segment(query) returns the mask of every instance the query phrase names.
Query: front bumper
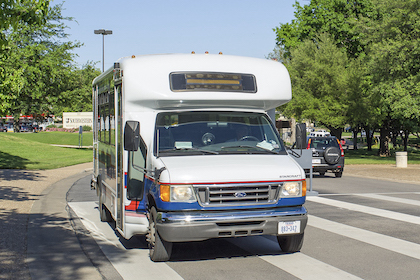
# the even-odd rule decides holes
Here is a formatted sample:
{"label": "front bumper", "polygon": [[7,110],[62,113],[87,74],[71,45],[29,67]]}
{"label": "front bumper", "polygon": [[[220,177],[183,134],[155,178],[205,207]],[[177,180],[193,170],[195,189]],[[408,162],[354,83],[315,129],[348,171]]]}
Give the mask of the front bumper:
{"label": "front bumper", "polygon": [[344,161],[344,157],[341,157],[337,163],[335,164],[327,164],[323,158],[321,158],[321,163],[312,163],[313,168],[313,172],[323,172],[330,171],[335,173],[336,172],[343,172],[344,167],[345,163]]}
{"label": "front bumper", "polygon": [[325,171],[338,172],[343,171],[344,167],[343,165],[337,165],[319,164],[313,164],[313,172],[327,172]]}
{"label": "front bumper", "polygon": [[279,222],[294,221],[301,221],[300,233],[303,233],[307,223],[307,213],[306,208],[302,206],[297,207],[291,207],[266,210],[226,212],[211,212],[207,211],[193,212],[158,212],[156,225],[159,233],[164,240],[172,242],[200,241],[213,238],[246,236],[257,235],[277,235]]}

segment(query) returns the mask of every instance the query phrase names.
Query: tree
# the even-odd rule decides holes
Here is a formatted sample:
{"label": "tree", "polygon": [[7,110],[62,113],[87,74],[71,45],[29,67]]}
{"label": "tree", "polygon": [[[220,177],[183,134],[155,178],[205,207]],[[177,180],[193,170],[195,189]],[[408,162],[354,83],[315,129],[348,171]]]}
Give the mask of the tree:
{"label": "tree", "polygon": [[347,121],[347,114],[349,106],[349,72],[347,67],[349,62],[346,54],[337,48],[334,41],[329,34],[320,34],[315,40],[310,39],[306,40],[291,50],[291,59],[290,63],[286,65],[290,73],[294,95],[292,100],[287,104],[282,107],[283,114],[287,116],[293,116],[299,120],[304,119],[316,120],[331,130],[332,134],[340,138],[342,130]]}
{"label": "tree", "polygon": [[374,13],[380,15],[373,20],[369,17],[362,17],[358,25],[359,33],[364,34],[362,41],[366,46],[369,54],[366,58],[372,84],[372,99],[377,100],[376,105],[380,115],[378,122],[381,127],[381,137],[380,154],[384,156],[390,155],[388,144],[390,131],[406,131],[404,149],[407,150],[408,132],[418,130],[420,119],[420,24],[419,20],[420,0],[393,1],[389,0],[375,0]]}
{"label": "tree", "polygon": [[[307,39],[316,42],[318,34],[326,31],[331,34],[337,47],[346,52],[349,59],[347,69],[350,76],[348,95],[350,101],[347,112],[348,122],[357,130],[362,126],[367,132],[369,148],[372,142],[370,131],[378,127],[381,129],[381,137],[380,154],[384,156],[390,156],[388,145],[392,130],[394,136],[403,131],[404,149],[407,149],[408,133],[419,130],[420,122],[419,102],[420,62],[419,23],[420,0],[404,0],[400,1],[384,0],[362,0],[358,1],[336,0],[312,0],[309,4],[302,7],[296,2],[296,19],[289,24],[283,24],[275,29],[277,36],[277,44],[285,50],[285,55],[293,61],[293,50],[299,47]],[[352,73],[350,69],[358,71]]]}
{"label": "tree", "polygon": [[[347,88],[342,88],[340,94],[333,91],[328,91],[332,96],[325,96],[321,99],[336,100],[339,102],[346,100],[347,104],[341,104],[341,113],[336,110],[329,111],[333,117],[335,113],[339,113],[332,118],[336,120],[334,125],[331,128],[332,119],[326,119],[326,114],[316,116],[312,114],[316,118],[311,120],[327,124],[331,129],[335,130],[334,134],[341,135],[341,129],[334,127],[339,124],[350,124],[355,128],[365,125],[369,121],[362,121],[361,116],[367,115],[359,112],[375,112],[369,108],[369,102],[363,104],[351,102],[350,100],[357,100],[366,99],[366,84],[365,79],[362,74],[364,70],[362,66],[361,60],[365,55],[365,45],[360,39],[360,31],[357,27],[357,22],[360,17],[367,16],[372,16],[372,4],[370,0],[349,1],[345,0],[312,0],[308,5],[302,6],[296,1],[295,6],[295,19],[290,23],[282,24],[274,29],[277,36],[277,45],[284,50],[284,56],[292,61],[297,50],[304,42],[312,41],[316,44],[321,33],[325,33],[330,34],[332,43],[342,52],[347,56],[346,64],[341,65],[347,76]],[[319,71],[320,79],[324,79],[321,75],[327,74]],[[326,76],[325,81],[331,80],[330,76]],[[294,98],[296,98],[296,89],[294,89]],[[343,77],[343,72],[337,74]],[[310,107],[309,112],[315,109]],[[332,52],[330,57],[334,60]],[[303,107],[297,110],[305,110]],[[325,53],[327,59],[329,54]],[[336,97],[341,95],[341,99]]]}
{"label": "tree", "polygon": [[[74,78],[79,72],[73,64],[74,55],[70,51],[80,46],[79,42],[63,42],[67,36],[65,32],[65,25],[61,22],[66,19],[61,16],[61,4],[49,9],[45,24],[32,24],[20,23],[6,33],[7,45],[6,54],[1,57],[0,62],[4,78],[0,84],[0,114],[12,114],[17,121],[20,114],[28,114],[37,115],[54,113],[57,106],[73,103],[65,93],[73,91],[76,87],[80,87],[80,83],[76,83]],[[93,67],[87,67],[85,71],[93,70]],[[89,89],[89,96],[92,90]]]}
{"label": "tree", "polygon": [[295,14],[295,19],[290,23],[286,23],[274,28],[276,36],[277,45],[284,47],[286,55],[290,56],[291,50],[307,39],[312,40],[322,33],[328,33],[332,35],[338,48],[344,48],[351,59],[363,55],[365,46],[360,40],[360,34],[355,27],[360,17],[367,16],[372,17],[372,5],[371,0],[358,0],[354,1],[342,0],[312,0],[309,4],[302,7],[297,0],[294,5],[296,9]]}
{"label": "tree", "polygon": [[91,62],[82,67],[82,69],[77,69],[71,72],[68,82],[68,89],[60,93],[61,102],[55,106],[52,112],[57,116],[61,116],[63,112],[81,112],[92,111],[92,83],[93,79],[101,74],[101,71],[95,68]]}

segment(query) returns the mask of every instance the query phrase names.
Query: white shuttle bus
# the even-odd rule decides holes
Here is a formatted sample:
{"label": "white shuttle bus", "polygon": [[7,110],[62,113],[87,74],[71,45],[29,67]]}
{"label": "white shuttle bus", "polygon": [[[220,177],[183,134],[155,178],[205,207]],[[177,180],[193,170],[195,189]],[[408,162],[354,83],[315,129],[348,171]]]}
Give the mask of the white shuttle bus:
{"label": "white shuttle bus", "polygon": [[305,172],[288,154],[271,117],[266,113],[291,100],[291,84],[288,72],[281,63],[270,60],[223,55],[201,54],[169,54],[134,56],[120,59],[110,68],[93,81],[93,99],[94,115],[98,117],[94,124],[94,168],[91,185],[97,189],[101,221],[115,220],[117,229],[123,237],[128,239],[135,235],[147,235],[151,260],[156,261],[170,260],[173,242],[199,241],[213,238],[223,238],[262,235],[276,235],[281,251],[294,252],[301,250],[307,219],[307,212],[304,206],[306,195]]}

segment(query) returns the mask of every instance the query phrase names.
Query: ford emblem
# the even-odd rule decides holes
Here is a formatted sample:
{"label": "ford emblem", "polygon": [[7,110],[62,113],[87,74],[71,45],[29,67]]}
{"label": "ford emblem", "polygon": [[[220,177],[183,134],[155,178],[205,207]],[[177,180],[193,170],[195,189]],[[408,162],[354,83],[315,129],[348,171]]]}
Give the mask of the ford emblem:
{"label": "ford emblem", "polygon": [[240,198],[246,197],[247,194],[244,192],[236,192],[234,195],[235,197]]}

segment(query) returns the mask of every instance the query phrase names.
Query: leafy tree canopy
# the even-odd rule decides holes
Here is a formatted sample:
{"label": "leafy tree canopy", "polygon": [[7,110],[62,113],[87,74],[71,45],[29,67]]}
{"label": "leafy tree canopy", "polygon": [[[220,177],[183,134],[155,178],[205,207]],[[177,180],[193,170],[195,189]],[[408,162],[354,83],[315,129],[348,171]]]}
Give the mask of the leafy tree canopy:
{"label": "leafy tree canopy", "polygon": [[22,23],[33,24],[40,24],[44,22],[48,12],[49,4],[50,0],[0,0],[1,13],[0,14],[0,45],[4,45],[6,40],[5,33],[10,27],[15,28],[18,24]]}
{"label": "leafy tree canopy", "polygon": [[358,0],[354,1],[340,0],[311,0],[310,4],[301,6],[297,0],[294,5],[295,9],[295,19],[290,23],[281,24],[273,29],[275,31],[277,44],[286,50],[286,55],[290,56],[290,51],[306,39],[313,39],[321,33],[328,33],[332,35],[337,46],[344,47],[350,57],[356,57],[364,52],[364,46],[359,39],[359,34],[355,28],[358,19],[362,16],[372,16],[372,4],[370,0]]}
{"label": "leafy tree canopy", "polygon": [[283,113],[289,116],[293,116],[299,120],[306,119],[316,120],[332,130],[341,129],[346,123],[347,119],[346,117],[349,105],[348,94],[349,74],[347,70],[348,60],[347,55],[338,49],[334,41],[329,34],[324,33],[317,37],[316,40],[306,40],[296,47],[292,49],[291,54],[293,59],[286,65],[290,73],[292,83],[293,95],[293,99],[282,108]]}
{"label": "leafy tree canopy", "polygon": [[69,85],[67,89],[60,94],[62,102],[61,102],[54,107],[53,113],[57,116],[61,116],[63,112],[85,112],[92,111],[92,88],[91,84],[94,78],[100,75],[101,73],[98,69],[94,67],[93,63],[89,62],[88,64],[84,65],[82,69],[79,69],[72,71],[68,81]]}
{"label": "leafy tree canopy", "polygon": [[[289,24],[283,24],[274,29],[277,36],[277,45],[284,50],[284,54],[290,61],[291,79],[295,81],[294,96],[297,100],[289,104],[296,104],[295,109],[288,105],[287,110],[297,116],[328,124],[338,123],[342,116],[347,116],[347,123],[364,126],[368,128],[381,127],[381,155],[388,155],[386,139],[390,130],[418,131],[420,122],[420,20],[420,0],[361,0],[357,1],[337,0],[312,0],[309,4],[302,7],[296,2],[296,19]],[[322,42],[327,42],[319,36],[325,32],[330,33],[335,46],[347,55],[347,61],[339,67],[329,60],[341,61],[332,48],[330,54],[324,56],[325,60],[320,59]],[[314,103],[321,112],[326,101],[338,98],[342,106],[329,104],[331,108],[339,108],[343,110],[339,118],[333,123],[328,114],[318,115],[314,113]],[[315,83],[311,75],[319,75],[318,79],[327,84]],[[326,93],[318,104],[316,99],[322,91]],[[331,65],[332,73],[322,69],[326,65]],[[340,93],[335,92],[326,88],[337,88]],[[314,67],[303,68],[305,64]],[[317,69],[316,74],[312,69]],[[331,75],[337,76],[331,79]],[[338,83],[345,80],[348,82]]]}
{"label": "leafy tree canopy", "polygon": [[362,17],[358,26],[359,30],[364,34],[363,39],[364,43],[368,46],[369,56],[366,61],[368,66],[372,82],[372,90],[380,101],[378,105],[382,113],[382,123],[390,118],[406,124],[414,124],[420,122],[420,23],[420,0],[414,0],[396,1],[382,0],[376,3],[375,7],[376,13],[382,15],[378,19],[372,20],[367,17]]}
{"label": "leafy tree canopy", "polygon": [[90,85],[92,80],[98,73],[90,63],[81,69],[77,68],[73,60],[75,55],[70,51],[82,45],[78,42],[66,41],[67,35],[65,31],[66,27],[62,22],[68,19],[61,16],[62,5],[57,5],[49,8],[45,23],[28,24],[20,22],[6,32],[6,39],[8,43],[4,53],[0,55],[0,71],[3,78],[0,82],[0,115],[10,114],[17,117],[21,114],[38,116],[42,114],[52,114],[61,115],[62,110],[91,110],[91,90]]}

